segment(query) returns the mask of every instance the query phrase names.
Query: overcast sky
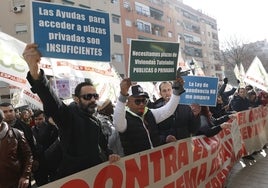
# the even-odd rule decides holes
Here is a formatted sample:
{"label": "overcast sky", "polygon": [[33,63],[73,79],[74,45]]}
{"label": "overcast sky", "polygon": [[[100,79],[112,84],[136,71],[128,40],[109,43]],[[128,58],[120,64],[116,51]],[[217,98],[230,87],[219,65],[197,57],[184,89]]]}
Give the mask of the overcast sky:
{"label": "overcast sky", "polygon": [[260,40],[268,39],[268,0],[257,0],[253,1],[249,0],[183,0],[184,4],[188,5],[195,9],[201,9],[203,13],[204,13],[216,19],[218,26],[219,39],[221,43],[231,38],[237,38],[241,39],[245,42],[254,42]]}

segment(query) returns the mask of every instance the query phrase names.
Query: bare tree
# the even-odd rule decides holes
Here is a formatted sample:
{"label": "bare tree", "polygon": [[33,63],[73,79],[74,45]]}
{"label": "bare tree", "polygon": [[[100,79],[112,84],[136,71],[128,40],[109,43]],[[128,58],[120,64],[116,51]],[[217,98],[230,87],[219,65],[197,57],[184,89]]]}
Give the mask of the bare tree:
{"label": "bare tree", "polygon": [[229,68],[228,64],[232,65],[233,69],[235,65],[236,65],[240,66],[241,62],[245,68],[249,68],[248,67],[256,55],[257,47],[254,43],[249,43],[242,39],[234,36],[227,40],[226,41],[223,47],[222,54],[223,60],[226,66],[227,65]]}
{"label": "bare tree", "polygon": [[236,64],[239,68],[241,63],[242,64],[246,71],[256,55],[257,47],[254,43],[250,43],[238,37],[234,36],[229,38],[231,39],[225,41],[221,48],[221,53],[222,59],[224,63],[225,69],[225,73],[226,77],[229,77],[232,83],[236,85],[236,79],[233,70]]}

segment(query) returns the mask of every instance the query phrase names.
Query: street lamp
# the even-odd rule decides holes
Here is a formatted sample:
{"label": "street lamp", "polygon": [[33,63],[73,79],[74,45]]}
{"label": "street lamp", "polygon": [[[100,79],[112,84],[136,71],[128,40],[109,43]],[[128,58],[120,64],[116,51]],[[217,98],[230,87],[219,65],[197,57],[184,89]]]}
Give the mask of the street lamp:
{"label": "street lamp", "polygon": [[192,72],[193,75],[195,75],[195,63],[193,59],[192,60],[190,63],[190,68]]}

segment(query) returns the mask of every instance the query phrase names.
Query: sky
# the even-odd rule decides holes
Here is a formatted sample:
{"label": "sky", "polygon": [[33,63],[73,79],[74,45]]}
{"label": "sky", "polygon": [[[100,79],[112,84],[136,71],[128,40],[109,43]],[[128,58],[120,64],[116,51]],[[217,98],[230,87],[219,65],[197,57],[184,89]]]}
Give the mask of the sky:
{"label": "sky", "polygon": [[245,43],[258,41],[268,39],[268,25],[267,21],[268,15],[268,0],[253,0],[255,1],[247,0],[183,0],[183,3],[197,10],[201,9],[203,13],[209,15],[217,20],[219,38],[220,44],[233,38],[239,39]]}

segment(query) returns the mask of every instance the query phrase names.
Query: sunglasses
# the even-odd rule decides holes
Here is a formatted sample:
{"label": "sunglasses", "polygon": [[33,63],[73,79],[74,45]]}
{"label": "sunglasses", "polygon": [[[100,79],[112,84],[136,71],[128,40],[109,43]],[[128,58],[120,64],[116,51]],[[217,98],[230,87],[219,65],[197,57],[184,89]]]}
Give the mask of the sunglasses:
{"label": "sunglasses", "polygon": [[136,105],[140,105],[142,103],[146,105],[148,101],[148,100],[144,98],[145,99],[135,99],[134,102]]}
{"label": "sunglasses", "polygon": [[99,97],[100,96],[96,93],[93,93],[93,94],[90,93],[88,94],[81,95],[79,96],[85,100],[91,100],[92,98],[93,96],[96,101]]}

